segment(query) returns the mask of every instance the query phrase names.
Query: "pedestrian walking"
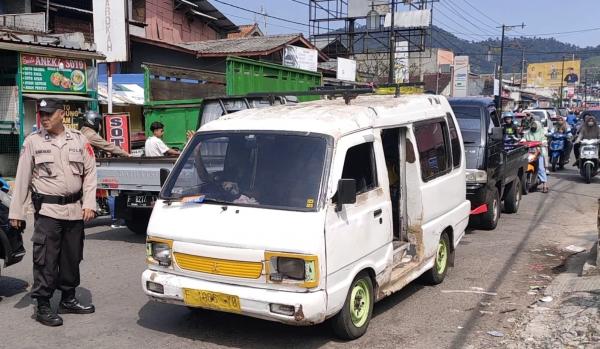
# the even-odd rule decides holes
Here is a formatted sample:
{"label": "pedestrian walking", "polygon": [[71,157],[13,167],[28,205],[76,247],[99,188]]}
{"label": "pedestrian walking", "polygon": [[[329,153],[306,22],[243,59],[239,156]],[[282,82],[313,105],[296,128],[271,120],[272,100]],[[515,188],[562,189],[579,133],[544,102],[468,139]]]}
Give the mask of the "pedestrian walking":
{"label": "pedestrian walking", "polygon": [[10,224],[16,228],[23,226],[27,209],[26,203],[30,195],[34,210],[33,257],[33,285],[30,296],[37,301],[35,320],[47,326],[60,326],[63,322],[61,317],[51,309],[50,300],[56,288],[62,292],[58,313],[90,314],[95,311],[94,305],[82,305],[76,297],[76,288],[80,282],[79,265],[83,257],[84,222],[95,218],[96,167],[93,150],[85,137],[77,130],[66,128],[63,124],[64,111],[62,101],[50,100],[41,100],[38,105],[42,129],[31,134],[25,140],[18,164],[13,199],[10,206],[9,215]]}

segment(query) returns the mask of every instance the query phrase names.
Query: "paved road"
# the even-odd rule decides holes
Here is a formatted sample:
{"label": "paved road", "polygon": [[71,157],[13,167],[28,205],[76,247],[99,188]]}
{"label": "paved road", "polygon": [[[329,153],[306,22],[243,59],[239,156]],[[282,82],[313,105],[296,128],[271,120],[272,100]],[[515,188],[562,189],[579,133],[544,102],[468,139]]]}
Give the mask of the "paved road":
{"label": "paved road", "polygon": [[[600,177],[591,185],[585,185],[572,167],[551,177],[551,190],[550,194],[532,193],[525,197],[517,214],[503,216],[496,231],[472,231],[464,239],[457,251],[456,264],[443,284],[431,288],[416,282],[376,305],[370,328],[365,336],[351,343],[340,342],[333,338],[327,325],[299,328],[227,314],[206,311],[192,312],[183,307],[150,302],[142,292],[140,282],[145,256],[144,237],[137,236],[125,229],[110,229],[102,218],[86,230],[85,259],[82,265],[82,286],[77,292],[83,300],[92,300],[98,309],[94,315],[64,315],[65,325],[59,328],[47,328],[32,321],[33,307],[27,292],[32,281],[30,258],[3,271],[0,280],[0,348],[41,348],[45,343],[49,347],[76,348],[159,348],[163,347],[194,348],[242,347],[246,348],[285,347],[316,348],[320,347],[383,348],[399,348],[502,347],[502,339],[487,334],[491,329],[509,334],[514,319],[537,296],[527,294],[529,286],[545,282],[559,271],[562,259],[560,248],[574,242],[590,248],[594,236],[597,206],[596,200],[600,195]],[[449,291],[482,290],[496,292],[496,296]],[[25,236],[30,251],[30,229]]]}

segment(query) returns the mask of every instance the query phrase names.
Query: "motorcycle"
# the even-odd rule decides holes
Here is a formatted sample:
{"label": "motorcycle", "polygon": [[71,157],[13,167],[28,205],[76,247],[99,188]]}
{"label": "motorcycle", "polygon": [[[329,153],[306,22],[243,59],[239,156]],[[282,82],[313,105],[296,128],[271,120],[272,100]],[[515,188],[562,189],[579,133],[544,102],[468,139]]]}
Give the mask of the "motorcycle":
{"label": "motorcycle", "polygon": [[563,169],[565,164],[569,161],[568,156],[570,154],[570,150],[571,149],[567,150],[567,144],[569,140],[569,136],[566,134],[555,132],[548,136],[550,141],[549,144],[549,154],[552,172],[556,171],[556,168]]}
{"label": "motorcycle", "polygon": [[21,230],[14,229],[10,226],[8,216],[11,198],[8,192],[8,186],[4,180],[0,177],[0,255],[0,259],[4,259],[4,268],[17,263],[21,261],[26,252],[23,246],[22,232],[25,227],[23,226]]}
{"label": "motorcycle", "polygon": [[598,173],[599,159],[599,146],[600,140],[596,139],[593,140],[585,139],[581,141],[579,163],[579,167],[581,176],[585,179],[586,183],[590,183],[592,178]]}
{"label": "motorcycle", "polygon": [[541,155],[541,151],[540,147],[542,143],[538,141],[529,141],[523,142],[528,148],[528,164],[526,174],[526,182],[523,188],[523,194],[526,194],[530,191],[534,191],[541,183],[538,177],[538,169],[539,158]]}

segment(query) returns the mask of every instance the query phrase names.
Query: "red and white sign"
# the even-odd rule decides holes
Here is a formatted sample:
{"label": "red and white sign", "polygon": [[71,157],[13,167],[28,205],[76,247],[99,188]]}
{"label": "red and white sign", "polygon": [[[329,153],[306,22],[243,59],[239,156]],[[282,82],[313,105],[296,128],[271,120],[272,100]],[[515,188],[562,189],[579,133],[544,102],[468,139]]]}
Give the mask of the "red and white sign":
{"label": "red and white sign", "polygon": [[130,142],[129,125],[129,113],[119,113],[117,114],[103,114],[104,122],[105,137],[107,141],[112,143],[120,147],[125,151],[129,153],[131,152]]}

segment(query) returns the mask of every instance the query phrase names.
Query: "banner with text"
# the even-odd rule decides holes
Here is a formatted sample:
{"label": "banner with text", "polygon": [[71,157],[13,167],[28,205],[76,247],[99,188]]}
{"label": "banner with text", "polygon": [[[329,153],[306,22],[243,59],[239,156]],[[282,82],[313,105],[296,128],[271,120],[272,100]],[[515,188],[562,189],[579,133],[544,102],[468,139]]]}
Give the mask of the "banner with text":
{"label": "banner with text", "polygon": [[107,141],[114,144],[130,154],[131,150],[130,144],[129,123],[129,113],[117,113],[115,114],[103,114],[104,124],[105,137]]}

